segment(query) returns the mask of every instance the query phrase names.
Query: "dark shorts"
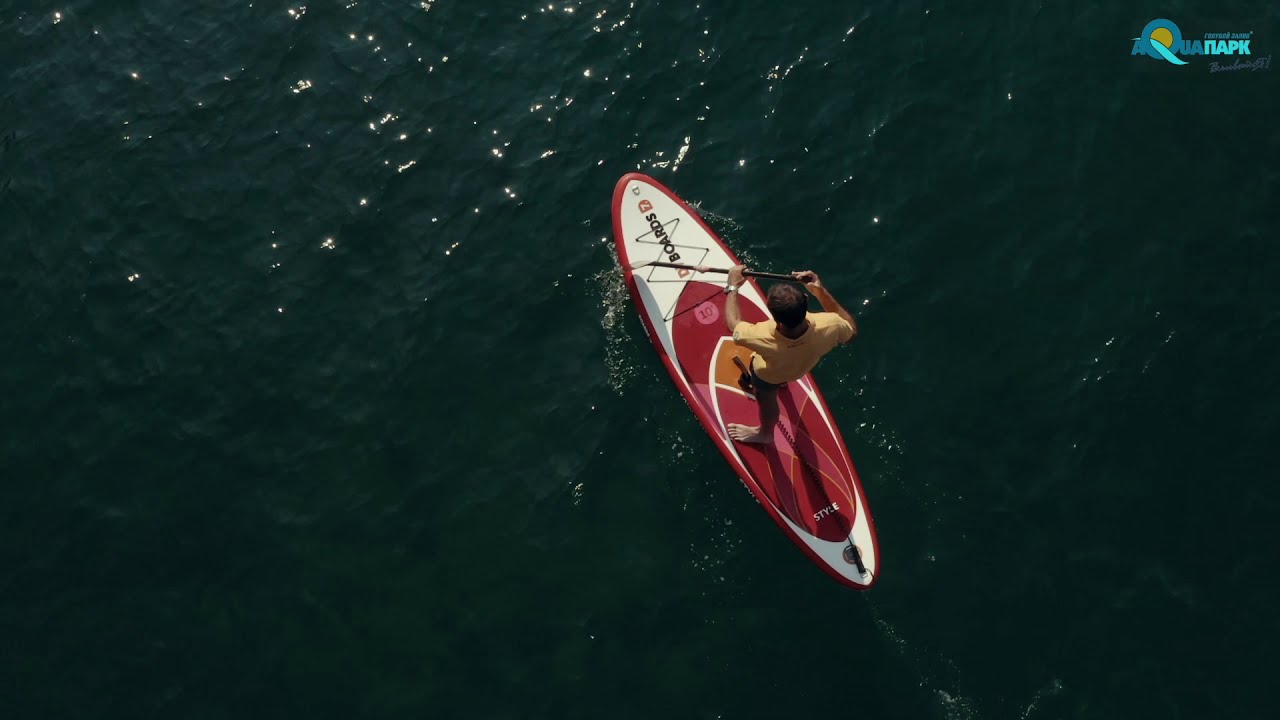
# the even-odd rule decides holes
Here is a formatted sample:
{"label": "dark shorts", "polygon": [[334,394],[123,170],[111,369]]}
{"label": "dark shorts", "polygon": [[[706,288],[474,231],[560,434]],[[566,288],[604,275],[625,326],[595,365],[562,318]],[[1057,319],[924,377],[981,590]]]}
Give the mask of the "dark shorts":
{"label": "dark shorts", "polygon": [[754,364],[754,354],[751,359],[750,370],[751,381],[754,387],[762,389],[776,389],[786,383],[777,383],[779,384],[770,383],[759,378],[755,371]]}

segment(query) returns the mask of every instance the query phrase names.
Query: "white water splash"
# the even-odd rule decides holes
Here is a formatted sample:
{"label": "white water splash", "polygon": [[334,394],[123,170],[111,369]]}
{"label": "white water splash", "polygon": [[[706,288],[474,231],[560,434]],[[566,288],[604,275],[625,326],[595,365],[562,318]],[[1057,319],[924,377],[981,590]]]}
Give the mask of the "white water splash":
{"label": "white water splash", "polygon": [[[949,658],[937,655],[938,662],[929,662],[925,653],[911,646],[898,630],[883,617],[873,603],[867,603],[874,622],[916,674],[919,686],[933,693],[937,700],[946,720],[979,720],[981,716],[977,703],[973,698],[965,697],[960,691],[961,669]],[[1033,720],[1032,715],[1044,700],[1060,695],[1065,690],[1060,679],[1054,678],[1048,684],[1036,691],[1020,715],[1020,720]],[[945,665],[943,674],[954,678],[953,682],[945,682],[950,688],[937,687],[945,683],[934,669]]]}
{"label": "white water splash", "polygon": [[624,322],[627,313],[633,312],[622,272],[619,266],[615,248],[609,243],[608,248],[611,260],[608,266],[591,276],[600,298],[603,313],[600,321],[606,336],[605,354],[609,386],[620,396],[639,372],[628,356],[632,341],[627,335]]}
{"label": "white water splash", "polygon": [[1035,710],[1042,699],[1059,695],[1063,690],[1063,685],[1061,680],[1055,678],[1049,684],[1037,691],[1028,705],[1024,710],[1021,716],[1020,720],[1029,720],[1031,713]]}
{"label": "white water splash", "polygon": [[698,526],[705,529],[689,547],[692,566],[710,579],[711,584],[737,592],[741,585],[736,577],[731,560],[740,557],[743,540],[741,528],[735,524],[733,518],[722,514],[708,513],[706,509],[722,507],[718,499],[725,493],[748,492],[743,485],[728,473],[710,473],[705,475],[705,482],[691,487],[687,490],[682,509],[688,512],[692,504],[702,516]]}
{"label": "white water splash", "polygon": [[[874,604],[869,602],[868,607],[873,620],[889,640],[890,639],[900,655],[906,660],[917,676],[919,686],[934,693],[947,720],[977,720],[981,717],[973,700],[963,696],[957,687],[946,690],[934,686],[941,684],[936,674],[926,664],[919,651],[915,650],[897,630],[881,615]],[[958,685],[959,670],[951,660],[941,657],[943,664],[950,666],[956,677]]]}

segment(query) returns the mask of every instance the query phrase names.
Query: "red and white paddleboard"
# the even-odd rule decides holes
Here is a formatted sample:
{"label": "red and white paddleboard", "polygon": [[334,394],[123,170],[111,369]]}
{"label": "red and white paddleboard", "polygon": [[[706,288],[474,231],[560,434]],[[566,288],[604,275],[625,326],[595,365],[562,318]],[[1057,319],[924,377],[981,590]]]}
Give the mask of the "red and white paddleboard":
{"label": "red and white paddleboard", "polygon": [[[740,371],[733,361],[735,355],[748,362],[751,352],[734,344],[724,321],[724,276],[641,265],[657,261],[728,268],[739,261],[692,209],[660,183],[638,172],[620,178],[613,197],[612,210],[616,246],[628,287],[651,340],[681,393],[722,454],[772,519],[807,556],[840,582],[855,588],[868,588],[877,578],[879,555],[873,523],[856,471],[830,411],[811,374],[783,386],[779,392],[780,417],[772,445],[738,443],[728,437],[728,423],[759,424],[755,398],[739,387]],[[769,318],[763,294],[753,279],[740,290],[740,310],[745,321],[758,322]]]}

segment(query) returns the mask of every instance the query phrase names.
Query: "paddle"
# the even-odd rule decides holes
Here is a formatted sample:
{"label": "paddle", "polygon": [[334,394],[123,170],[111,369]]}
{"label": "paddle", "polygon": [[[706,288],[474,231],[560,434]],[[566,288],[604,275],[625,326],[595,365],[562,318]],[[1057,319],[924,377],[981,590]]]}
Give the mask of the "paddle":
{"label": "paddle", "polygon": [[[697,266],[684,264],[655,261],[630,268],[633,270],[648,266],[660,267],[689,270],[705,273],[711,273],[728,274],[730,269],[712,268],[705,266]],[[745,270],[743,276],[792,282],[803,284],[791,275]]]}

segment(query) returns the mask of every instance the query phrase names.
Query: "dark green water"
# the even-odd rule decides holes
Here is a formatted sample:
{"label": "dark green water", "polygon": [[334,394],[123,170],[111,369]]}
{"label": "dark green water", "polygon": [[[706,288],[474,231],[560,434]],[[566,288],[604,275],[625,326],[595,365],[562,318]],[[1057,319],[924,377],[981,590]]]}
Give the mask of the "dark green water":
{"label": "dark green water", "polygon": [[[1280,51],[1275,4],[831,3],[590,2],[565,6],[487,0],[188,3],[76,1],[58,5],[0,1],[0,193],[4,343],[0,504],[0,716],[7,718],[788,718],[810,713],[853,718],[1274,718],[1280,443],[1280,252],[1277,248],[1280,70],[1210,75],[1204,57],[1182,68],[1128,55],[1132,39],[1153,16],[1170,16],[1191,34],[1254,30],[1255,55]],[[671,386],[622,289],[611,250],[609,200],[616,178],[639,167],[699,206],[735,250],[764,269],[815,269],[859,318],[862,337],[816,371],[864,480],[882,544],[882,579],[868,594],[842,588],[806,561],[754,505]]]}

